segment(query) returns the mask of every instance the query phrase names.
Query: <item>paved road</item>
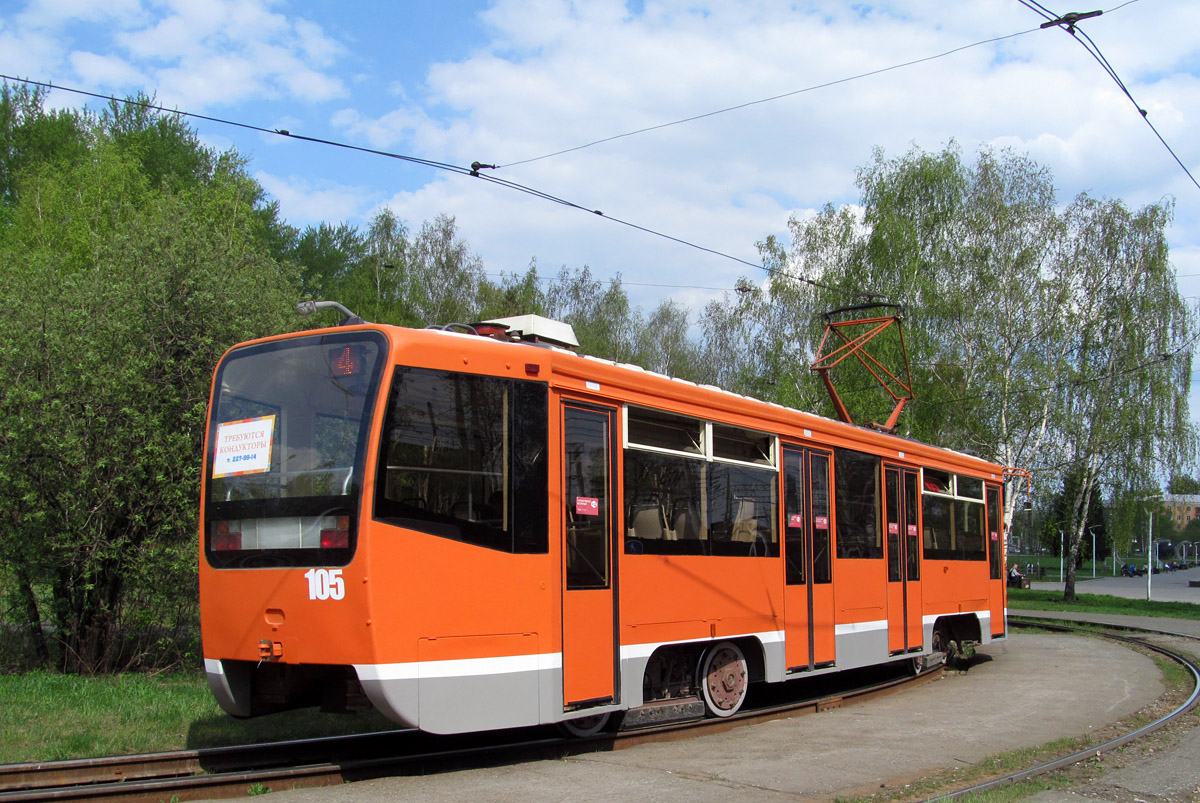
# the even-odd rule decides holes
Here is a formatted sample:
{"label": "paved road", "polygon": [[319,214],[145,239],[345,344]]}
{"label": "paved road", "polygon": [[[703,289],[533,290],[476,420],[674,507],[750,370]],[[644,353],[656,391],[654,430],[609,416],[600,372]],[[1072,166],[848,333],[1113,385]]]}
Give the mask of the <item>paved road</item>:
{"label": "paved road", "polygon": [[1016,634],[1007,641],[987,646],[967,672],[947,674],[942,680],[868,703],[667,744],[651,744],[618,751],[421,777],[383,779],[322,789],[275,792],[270,798],[277,803],[338,801],[345,803],[407,799],[427,801],[605,801],[621,799],[704,802],[824,800],[862,795],[1005,752],[1082,734],[1137,711],[1162,693],[1160,670],[1147,658],[1118,645],[1088,638],[1042,634]]}
{"label": "paved road", "polygon": [[[1113,765],[1092,784],[1065,792],[1045,792],[1029,799],[1043,803],[1083,803],[1087,801],[1200,801],[1200,729],[1194,728],[1180,736],[1178,743],[1170,750],[1162,750],[1129,759],[1122,765]],[[1069,614],[1013,610],[1009,613],[1052,618],[1072,618],[1132,625],[1200,636],[1200,621],[1111,615]],[[1151,579],[1150,598],[1159,601],[1200,603],[1200,588],[1189,587],[1190,581],[1200,581],[1200,568],[1154,575]],[[1094,593],[1146,600],[1147,578],[1102,577],[1077,583],[1077,593]],[[1034,588],[1062,590],[1062,583],[1032,583]],[[1180,644],[1181,648],[1195,654],[1200,652],[1195,645]]]}

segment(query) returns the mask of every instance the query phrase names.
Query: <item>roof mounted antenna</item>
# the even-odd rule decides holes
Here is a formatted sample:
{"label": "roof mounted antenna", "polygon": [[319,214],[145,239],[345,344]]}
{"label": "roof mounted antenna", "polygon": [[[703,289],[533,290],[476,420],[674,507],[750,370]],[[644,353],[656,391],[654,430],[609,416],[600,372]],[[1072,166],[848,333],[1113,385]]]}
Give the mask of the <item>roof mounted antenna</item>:
{"label": "roof mounted antenna", "polygon": [[337,325],[342,326],[361,324],[366,323],[363,319],[338,302],[332,301],[321,301],[309,300],[298,303],[297,310],[301,315],[307,316],[324,309],[333,309],[337,311],[343,316]]}
{"label": "roof mounted antenna", "polygon": [[[914,398],[910,368],[901,327],[903,307],[896,304],[873,302],[835,309],[824,314],[826,330],[810,369],[820,375],[830,395],[840,420],[849,424],[855,424],[829,377],[830,370],[852,355],[857,359],[897,403],[885,424],[871,423],[872,428],[889,433],[894,432],[899,415],[906,403]],[[897,327],[904,364],[904,380],[900,379],[866,351],[866,344],[893,325]],[[834,317],[847,313],[856,313],[875,308],[887,308],[895,311],[891,315],[834,321]],[[844,344],[826,354],[824,350],[831,333],[836,335]],[[849,327],[870,327],[853,337],[843,332]]]}

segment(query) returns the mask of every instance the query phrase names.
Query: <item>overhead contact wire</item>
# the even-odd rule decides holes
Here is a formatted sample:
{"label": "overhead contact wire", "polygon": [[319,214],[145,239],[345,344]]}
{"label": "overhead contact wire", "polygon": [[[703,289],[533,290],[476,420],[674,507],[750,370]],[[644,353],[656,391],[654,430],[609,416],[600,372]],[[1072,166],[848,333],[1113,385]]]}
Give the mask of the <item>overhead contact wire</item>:
{"label": "overhead contact wire", "polygon": [[1035,32],[1040,29],[1034,28],[965,45],[934,55],[928,56],[787,92],[773,96],[750,101],[672,121],[614,135],[532,158],[496,165],[496,169],[503,169],[547,159],[621,139],[692,122],[767,103],[877,75],[949,56],[968,49],[1009,39]]}
{"label": "overhead contact wire", "polygon": [[212,116],[168,108],[141,100],[123,99],[56,84],[0,74],[0,79],[68,92],[98,99],[210,122],[373,155],[381,156],[476,178],[570,208],[590,213],[624,226],[763,271],[769,275],[787,278],[854,298],[870,298],[879,297],[835,287],[740,258],[727,253],[615,217],[543,191],[492,175],[480,173],[481,169],[495,167],[476,162],[467,167],[321,138],[294,133],[286,129],[274,129]]}
{"label": "overhead contact wire", "polygon": [[[1057,16],[1034,0],[1018,0],[1025,6],[1048,20],[1041,27],[1058,27],[1064,30],[1089,53],[1116,84],[1138,111],[1143,120],[1170,155],[1196,187],[1200,190],[1200,183],[1149,118],[1148,111],[1139,104],[1115,70],[1091,37],[1079,27],[1080,15]],[[1122,8],[1138,0],[1130,0],[1108,12]],[[1091,12],[1088,16],[1096,16],[1103,12]]]}

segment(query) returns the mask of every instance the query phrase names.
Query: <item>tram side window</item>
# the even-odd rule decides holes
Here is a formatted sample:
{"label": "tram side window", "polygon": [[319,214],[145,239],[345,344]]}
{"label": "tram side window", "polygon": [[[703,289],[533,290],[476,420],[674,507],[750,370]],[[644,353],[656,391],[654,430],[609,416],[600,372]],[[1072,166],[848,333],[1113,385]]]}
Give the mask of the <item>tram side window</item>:
{"label": "tram side window", "polygon": [[985,510],[982,480],[926,467],[923,471],[922,515],[924,530],[923,544],[925,559],[983,561],[987,559],[987,543],[985,537]]}
{"label": "tram side window", "polygon": [[883,548],[880,521],[880,459],[876,456],[838,448],[835,452],[835,503],[837,511],[836,532],[837,558],[883,558]]}
{"label": "tram side window", "polygon": [[774,524],[776,474],[769,470],[704,461],[696,458],[627,449],[624,454],[626,551],[631,554],[666,554],[768,556],[778,556],[778,540]]}
{"label": "tram side window", "polygon": [[627,552],[634,554],[707,554],[708,534],[702,518],[704,495],[704,461],[696,458],[627,449],[624,455],[624,486],[626,539]]}
{"label": "tram side window", "polygon": [[703,422],[693,418],[657,411],[639,409],[631,412],[628,418],[628,441],[655,448],[702,455],[704,450],[702,443]]}
{"label": "tram side window", "polygon": [[772,453],[773,438],[769,436],[749,430],[717,424],[713,424],[712,429],[714,457],[734,460],[768,466],[773,464]]}
{"label": "tram side window", "polygon": [[772,467],[774,458],[774,438],[763,433],[712,423],[712,456],[706,455],[706,432],[709,426],[706,421],[661,411],[630,408],[627,417],[627,437],[630,445],[623,454],[626,545],[626,554],[676,554],[768,557],[779,555],[776,515],[778,475]]}
{"label": "tram side window", "polygon": [[730,555],[775,556],[779,554],[775,528],[776,514],[776,475],[773,471],[714,462],[708,464],[708,520],[711,551],[715,555]]}
{"label": "tram side window", "polygon": [[548,551],[547,495],[548,393],[545,384],[434,370],[400,367],[395,372],[381,443],[375,510],[377,519],[429,534],[513,553],[544,553]]}

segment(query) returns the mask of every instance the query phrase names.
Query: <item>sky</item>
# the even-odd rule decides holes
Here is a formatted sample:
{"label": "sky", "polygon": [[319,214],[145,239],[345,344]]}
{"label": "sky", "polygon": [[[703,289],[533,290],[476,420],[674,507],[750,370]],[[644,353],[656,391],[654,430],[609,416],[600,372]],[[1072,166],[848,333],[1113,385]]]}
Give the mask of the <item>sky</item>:
{"label": "sky", "polygon": [[[1133,208],[1170,198],[1176,206],[1169,239],[1182,293],[1194,303],[1200,298],[1200,191],[1103,68],[1062,28],[1039,29],[1044,19],[1018,0],[901,0],[885,3],[670,0],[439,0],[435,2],[332,2],[328,0],[0,0],[0,73],[118,97],[145,92],[166,108],[453,165],[498,164],[488,173],[673,238],[662,237],[475,178],[404,161],[194,118],[190,122],[206,145],[239,151],[291,226],[348,222],[362,227],[385,206],[415,230],[442,213],[454,217],[462,236],[491,275],[525,271],[535,258],[542,277],[586,266],[601,280],[620,276],[633,302],[648,311],[668,297],[690,305],[694,315],[741,276],[762,280],[756,243],[771,235],[786,239],[788,218],[859,200],[854,174],[878,148],[895,158],[915,147],[934,152],[955,140],[969,162],[984,147],[1014,149],[1051,169],[1062,206],[1081,192],[1123,200]],[[1180,160],[1200,179],[1200,4],[1192,0],[1107,0],[1102,15],[1079,22]],[[99,107],[100,102],[56,89],[50,105]],[[1193,419],[1200,421],[1200,383],[1193,381]],[[1093,11],[1088,7],[1048,6],[1054,13]]]}

